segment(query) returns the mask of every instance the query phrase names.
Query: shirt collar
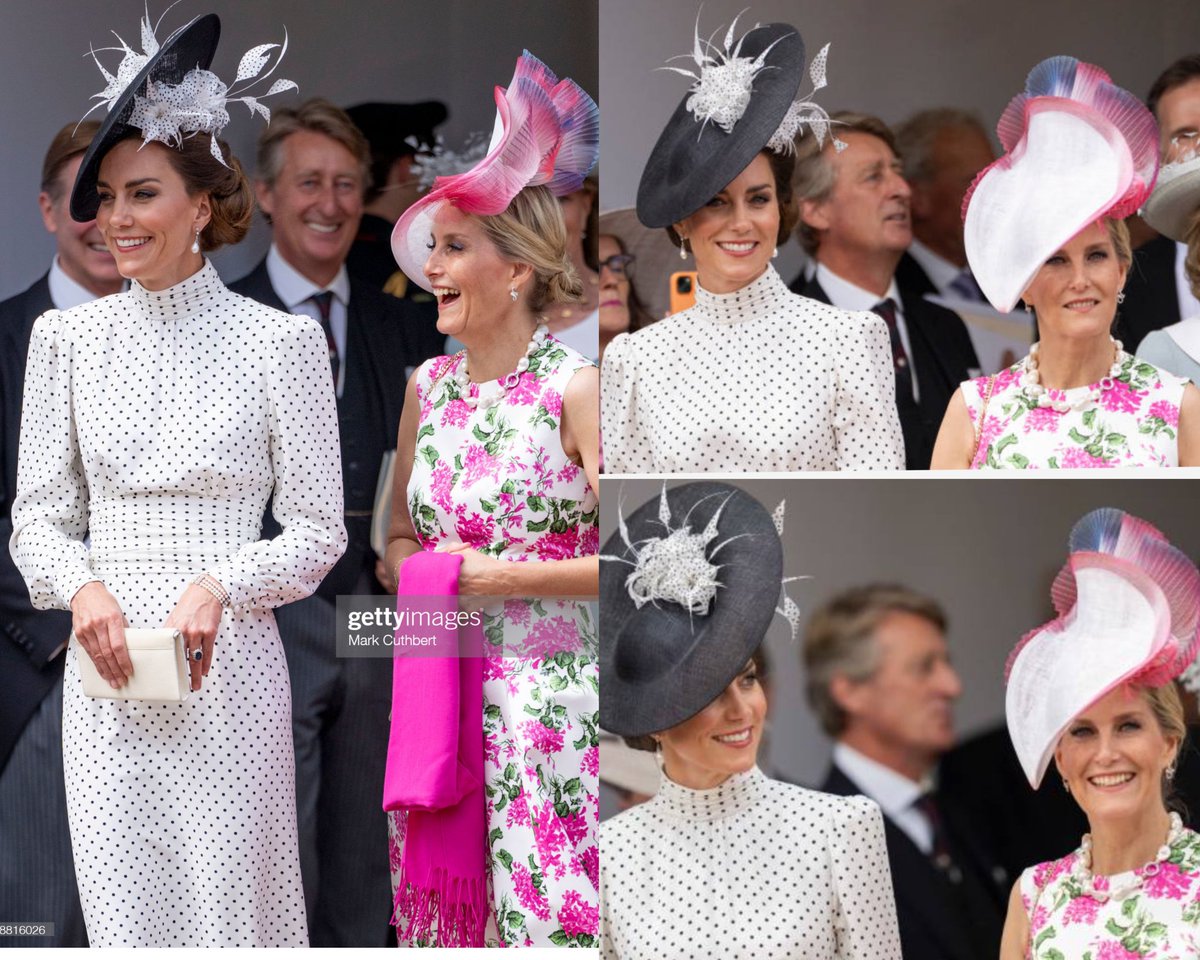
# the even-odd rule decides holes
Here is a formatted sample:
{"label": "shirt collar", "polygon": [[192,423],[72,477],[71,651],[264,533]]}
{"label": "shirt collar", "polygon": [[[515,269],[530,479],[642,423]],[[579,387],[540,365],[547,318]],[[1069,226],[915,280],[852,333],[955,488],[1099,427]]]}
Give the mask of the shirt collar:
{"label": "shirt collar", "polygon": [[816,273],[816,280],[830,299],[831,304],[840,309],[850,311],[870,311],[884,299],[892,299],[898,314],[903,312],[903,308],[894,276],[890,282],[888,289],[883,296],[879,296],[844,279],[832,272],[827,266],[818,262]]}
{"label": "shirt collar", "polygon": [[61,310],[66,310],[98,299],[97,295],[80,285],[63,270],[57,256],[55,256],[48,277],[49,289],[51,300],[55,308]]}
{"label": "shirt collar", "polygon": [[348,305],[350,290],[348,275],[344,263],[340,268],[331,283],[324,287],[315,284],[289,264],[279,251],[276,245],[272,243],[266,262],[268,276],[275,291],[289,311],[294,312],[296,308],[315,294],[328,290],[332,291],[336,299],[344,306]]}
{"label": "shirt collar", "polygon": [[950,286],[963,270],[941,256],[915,238],[907,251],[925,272],[939,293],[945,293]]}
{"label": "shirt collar", "polygon": [[896,815],[910,808],[917,799],[931,789],[932,781],[916,782],[870,758],[842,742],[837,742],[833,749],[833,760],[836,766],[872,799],[877,802],[885,814],[894,819]]}

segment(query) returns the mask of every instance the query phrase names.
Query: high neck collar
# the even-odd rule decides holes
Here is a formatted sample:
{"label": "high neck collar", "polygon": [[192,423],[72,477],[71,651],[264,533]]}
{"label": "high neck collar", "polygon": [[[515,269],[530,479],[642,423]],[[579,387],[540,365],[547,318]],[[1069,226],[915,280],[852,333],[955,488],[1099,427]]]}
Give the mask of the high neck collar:
{"label": "high neck collar", "polygon": [[163,320],[181,319],[191,315],[210,303],[224,286],[212,263],[206,258],[201,269],[179,283],[159,291],[149,291],[135,280],[131,284],[130,292],[151,318]]}
{"label": "high neck collar", "polygon": [[753,319],[759,316],[774,313],[779,306],[794,296],[779,276],[772,265],[768,265],[763,274],[749,284],[730,293],[714,294],[704,289],[700,284],[696,284],[696,306],[703,315],[718,323],[738,323]]}
{"label": "high neck collar", "polygon": [[743,812],[763,795],[768,780],[756,766],[746,772],[734,775],[714,788],[703,790],[695,790],[676,783],[663,773],[655,800],[668,814],[689,820],[714,821],[728,818]]}

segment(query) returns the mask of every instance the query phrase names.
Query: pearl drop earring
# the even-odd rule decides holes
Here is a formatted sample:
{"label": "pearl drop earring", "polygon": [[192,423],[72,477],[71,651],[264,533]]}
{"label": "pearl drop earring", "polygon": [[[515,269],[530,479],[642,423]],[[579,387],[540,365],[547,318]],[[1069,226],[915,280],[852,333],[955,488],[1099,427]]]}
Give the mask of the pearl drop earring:
{"label": "pearl drop earring", "polygon": [[196,229],[195,233],[195,237],[190,249],[193,254],[196,254],[200,252],[199,238],[200,236],[200,229]]}

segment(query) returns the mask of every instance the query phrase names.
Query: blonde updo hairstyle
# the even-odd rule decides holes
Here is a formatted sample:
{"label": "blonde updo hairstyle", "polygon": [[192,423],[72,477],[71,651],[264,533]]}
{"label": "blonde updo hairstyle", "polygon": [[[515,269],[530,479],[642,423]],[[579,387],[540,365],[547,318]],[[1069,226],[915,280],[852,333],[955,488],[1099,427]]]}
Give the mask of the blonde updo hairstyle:
{"label": "blonde updo hairstyle", "polygon": [[[1177,767],[1182,756],[1187,732],[1186,716],[1178,690],[1172,681],[1157,687],[1141,687],[1139,691],[1149,706],[1164,736],[1176,739],[1177,745],[1174,763]],[[1164,777],[1162,784],[1163,803],[1166,809],[1178,812],[1186,818],[1187,812],[1181,797],[1177,793],[1171,779]]]}
{"label": "blonde updo hairstyle", "polygon": [[527,294],[529,306],[536,314],[551,303],[574,302],[582,299],[584,290],[583,283],[567,254],[565,229],[558,201],[546,186],[535,186],[522,189],[502,214],[477,217],[486,235],[505,260],[529,264],[534,272]]}

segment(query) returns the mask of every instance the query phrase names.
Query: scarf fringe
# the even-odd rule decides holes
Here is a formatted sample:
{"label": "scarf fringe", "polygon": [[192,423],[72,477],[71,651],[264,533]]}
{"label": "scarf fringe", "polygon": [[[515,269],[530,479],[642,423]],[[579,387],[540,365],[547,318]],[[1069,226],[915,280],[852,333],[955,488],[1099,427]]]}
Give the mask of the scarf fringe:
{"label": "scarf fringe", "polygon": [[414,883],[403,867],[394,900],[394,910],[391,923],[397,927],[400,938],[412,943],[422,942],[439,947],[483,947],[487,920],[486,885],[483,880],[452,877],[443,869],[434,869],[422,884]]}

